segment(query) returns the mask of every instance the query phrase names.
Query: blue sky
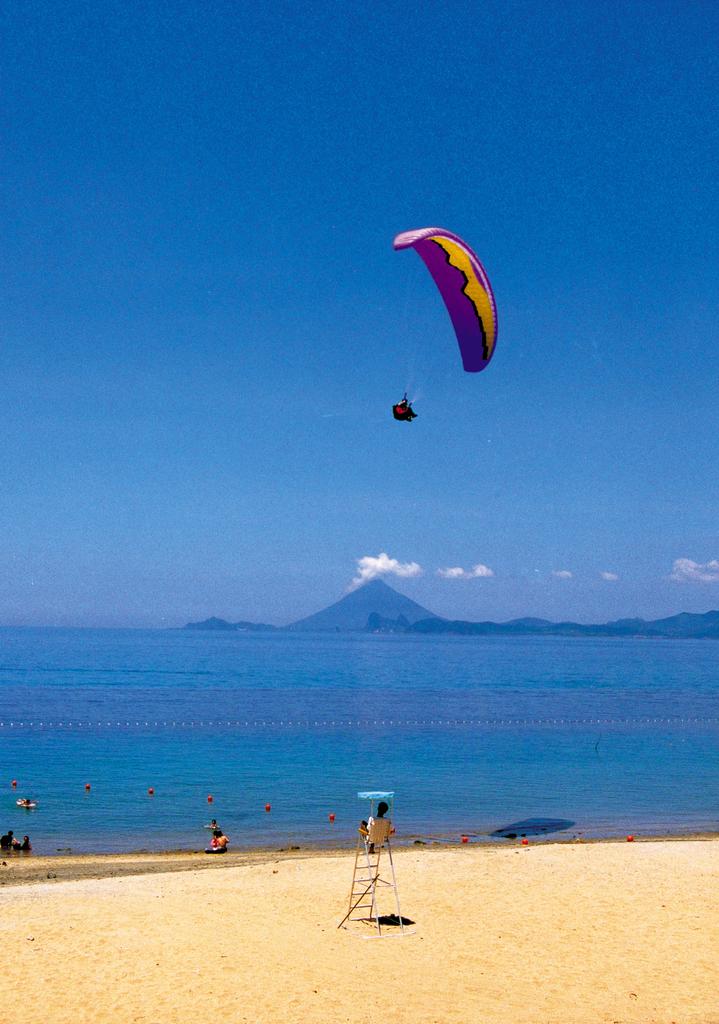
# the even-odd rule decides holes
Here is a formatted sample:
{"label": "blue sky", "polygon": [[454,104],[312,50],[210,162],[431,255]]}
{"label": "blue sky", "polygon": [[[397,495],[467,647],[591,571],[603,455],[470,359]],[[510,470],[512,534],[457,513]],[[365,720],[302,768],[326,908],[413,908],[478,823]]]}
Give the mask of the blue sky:
{"label": "blue sky", "polygon": [[[169,626],[212,613],[281,623],[309,613],[340,596],[365,556],[418,564],[422,575],[385,579],[441,615],[482,619],[530,614],[591,620],[719,607],[718,377],[718,315],[719,9],[714,3],[505,3],[386,5],[287,4],[101,3],[3,4],[2,399],[0,406],[0,623]],[[467,237],[489,271],[499,307],[498,353],[484,374],[463,374],[449,319],[418,257],[391,250],[395,232],[429,224],[443,225]],[[393,422],[388,409],[408,387],[420,417],[410,426]],[[479,565],[495,575],[445,580],[436,570]]]}

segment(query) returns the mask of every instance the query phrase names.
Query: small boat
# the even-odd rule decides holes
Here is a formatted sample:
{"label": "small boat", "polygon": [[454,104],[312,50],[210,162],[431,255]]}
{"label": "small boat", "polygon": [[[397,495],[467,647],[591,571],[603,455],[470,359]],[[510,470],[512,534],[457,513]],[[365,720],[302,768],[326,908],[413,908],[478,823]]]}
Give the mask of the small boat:
{"label": "small boat", "polygon": [[26,800],[21,798],[16,800],[16,805],[28,809],[35,809],[38,805],[37,801]]}

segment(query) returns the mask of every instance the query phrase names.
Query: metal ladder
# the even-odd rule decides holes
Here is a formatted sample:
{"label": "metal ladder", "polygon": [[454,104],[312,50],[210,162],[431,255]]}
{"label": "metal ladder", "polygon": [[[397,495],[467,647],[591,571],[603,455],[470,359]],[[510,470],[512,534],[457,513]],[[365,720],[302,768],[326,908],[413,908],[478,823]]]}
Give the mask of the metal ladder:
{"label": "metal ladder", "polygon": [[[350,891],[348,910],[338,927],[342,927],[346,922],[355,921],[374,924],[378,937],[383,935],[377,903],[377,886],[393,889],[400,932],[404,935],[404,928],[392,855],[391,844],[388,837],[382,844],[376,844],[373,851],[368,835],[360,831],[357,843],[352,884]],[[389,865],[390,878],[382,878],[380,869],[381,855],[385,848],[387,852],[387,861]]]}

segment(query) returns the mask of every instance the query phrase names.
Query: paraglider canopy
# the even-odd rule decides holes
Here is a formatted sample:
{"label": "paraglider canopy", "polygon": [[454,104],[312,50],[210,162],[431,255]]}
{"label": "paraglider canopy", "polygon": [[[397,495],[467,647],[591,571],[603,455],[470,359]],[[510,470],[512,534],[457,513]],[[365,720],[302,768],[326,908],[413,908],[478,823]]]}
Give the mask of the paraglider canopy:
{"label": "paraglider canopy", "polygon": [[458,236],[442,228],[430,227],[401,233],[395,237],[393,245],[396,250],[414,248],[422,258],[442,296],[455,330],[465,371],[478,372],[486,368],[494,353],[497,337],[497,312],[493,293],[485,269],[471,248]]}

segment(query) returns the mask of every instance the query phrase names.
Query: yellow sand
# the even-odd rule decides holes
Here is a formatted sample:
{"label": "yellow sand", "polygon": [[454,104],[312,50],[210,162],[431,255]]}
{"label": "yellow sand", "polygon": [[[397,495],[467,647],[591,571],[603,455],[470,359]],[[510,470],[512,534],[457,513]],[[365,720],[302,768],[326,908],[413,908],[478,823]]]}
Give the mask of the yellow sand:
{"label": "yellow sand", "polygon": [[719,844],[715,841],[685,841],[430,850],[398,850],[396,858],[403,912],[417,921],[414,936],[371,940],[335,927],[343,912],[352,864],[351,855],[272,861],[215,870],[23,885],[0,890],[0,925],[3,937],[0,1006],[7,1021],[190,1024],[197,1022],[351,1022],[500,1024],[631,1024],[719,1024]]}

